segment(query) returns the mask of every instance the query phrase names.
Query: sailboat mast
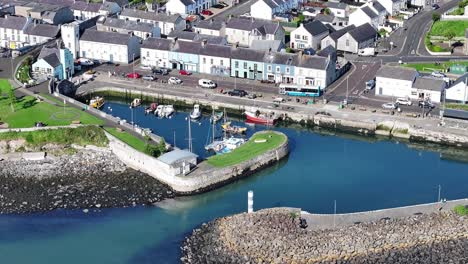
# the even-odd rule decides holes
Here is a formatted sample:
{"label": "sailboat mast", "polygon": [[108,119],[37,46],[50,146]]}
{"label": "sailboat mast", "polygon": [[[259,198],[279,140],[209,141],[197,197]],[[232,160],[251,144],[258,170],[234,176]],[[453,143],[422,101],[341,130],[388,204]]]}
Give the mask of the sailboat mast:
{"label": "sailboat mast", "polygon": [[189,151],[192,152],[192,142],[191,127],[191,123],[190,119],[191,119],[189,115],[188,120],[188,124],[189,140],[188,138],[189,142]]}

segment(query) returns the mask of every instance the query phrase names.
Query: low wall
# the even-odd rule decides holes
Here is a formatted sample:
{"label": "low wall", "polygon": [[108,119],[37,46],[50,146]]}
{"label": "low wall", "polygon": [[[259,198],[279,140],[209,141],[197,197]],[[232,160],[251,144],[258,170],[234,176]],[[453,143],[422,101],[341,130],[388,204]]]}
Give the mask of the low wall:
{"label": "low wall", "polygon": [[149,156],[134,149],[110,134],[106,132],[109,142],[109,146],[113,153],[123,162],[128,166],[134,169],[144,172],[162,182],[168,185],[176,191],[180,193],[184,193],[188,194],[206,191],[222,185],[241,177],[244,177],[255,171],[281,159],[287,156],[289,152],[288,141],[286,140],[282,145],[255,158],[235,165],[224,168],[213,168],[204,162],[200,163],[194,171],[185,176],[174,176],[171,172],[171,168],[166,164],[153,157]]}

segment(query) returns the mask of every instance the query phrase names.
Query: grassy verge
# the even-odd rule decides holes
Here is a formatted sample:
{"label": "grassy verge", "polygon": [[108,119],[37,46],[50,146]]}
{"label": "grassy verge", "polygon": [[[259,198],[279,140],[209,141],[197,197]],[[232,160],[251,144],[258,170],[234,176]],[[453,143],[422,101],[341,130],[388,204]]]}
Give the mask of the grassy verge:
{"label": "grassy verge", "polygon": [[459,104],[452,103],[448,104],[445,104],[446,108],[452,109],[463,110],[468,111],[468,104]]}
{"label": "grassy verge", "polygon": [[72,128],[65,128],[42,130],[27,132],[12,132],[0,133],[0,140],[6,140],[25,139],[27,143],[32,146],[41,146],[50,143],[65,145],[75,144],[83,146],[88,145],[103,146],[107,146],[108,141],[101,128],[94,126],[82,126],[84,127]]}
{"label": "grassy verge", "polygon": [[41,96],[55,103],[56,105],[61,106],[63,107],[64,105],[63,101],[60,99],[52,95],[43,93],[40,93],[40,97]]}
{"label": "grassy verge", "polygon": [[456,37],[464,37],[466,27],[467,29],[468,27],[468,21],[458,20],[454,20],[452,21],[436,21],[433,25],[431,29],[430,34],[434,36],[445,36],[447,32],[452,32],[454,33]]}
{"label": "grassy verge", "polygon": [[8,93],[12,88],[10,84],[7,80],[0,80],[0,121],[8,123],[10,128],[20,128],[33,127],[36,122],[42,122],[49,126],[53,126],[70,125],[74,120],[79,121],[83,124],[88,124],[103,125],[104,121],[86,112],[67,106],[63,108],[63,101],[60,106],[52,105],[45,102],[37,102],[36,98],[29,96],[18,98],[14,104],[13,112],[11,106],[11,101],[8,97]]}
{"label": "grassy verge", "polygon": [[[271,132],[266,132],[268,133],[257,134],[250,138],[248,142],[236,149],[231,152],[226,154],[213,156],[207,159],[207,163],[215,167],[225,167],[241,163],[242,162],[251,159],[268,151],[277,147],[283,143],[286,139],[285,135],[278,134]],[[264,143],[256,143],[254,142],[259,139],[265,139],[268,140]]]}
{"label": "grassy verge", "polygon": [[410,63],[403,65],[406,67],[410,67],[415,69],[421,72],[443,71],[444,71],[450,68],[450,66],[458,64],[460,65],[464,65],[468,66],[468,61],[450,61],[452,62],[447,62],[441,63],[437,65],[434,63]]}
{"label": "grassy verge", "polygon": [[455,213],[456,213],[461,216],[464,216],[468,215],[468,209],[467,207],[462,205],[459,205],[454,208]]}
{"label": "grassy verge", "polygon": [[163,141],[157,145],[153,144],[150,139],[143,140],[125,131],[120,131],[115,128],[107,127],[104,129],[109,133],[127,144],[133,148],[139,151],[154,157],[157,157],[166,152],[165,142]]}

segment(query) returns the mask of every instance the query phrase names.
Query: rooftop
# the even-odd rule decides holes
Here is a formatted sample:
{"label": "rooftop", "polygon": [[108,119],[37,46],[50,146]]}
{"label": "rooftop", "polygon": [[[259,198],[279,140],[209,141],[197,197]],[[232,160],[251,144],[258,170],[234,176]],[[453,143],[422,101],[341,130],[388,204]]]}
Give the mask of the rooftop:
{"label": "rooftop", "polygon": [[347,33],[347,32],[356,28],[354,25],[350,25],[346,27],[331,33],[329,36],[334,40],[336,41],[337,40],[342,36]]}
{"label": "rooftop", "polygon": [[306,68],[317,69],[324,70],[326,69],[329,62],[327,57],[323,57],[312,55],[304,55],[300,56],[299,57],[299,63],[295,66]]}
{"label": "rooftop", "polygon": [[170,15],[163,13],[158,13],[154,12],[146,11],[130,8],[126,8],[121,11],[121,12],[120,16],[124,16],[138,18],[155,21],[158,22],[164,22],[175,23],[179,18],[181,19],[180,15]]}
{"label": "rooftop", "polygon": [[11,16],[7,16],[4,18],[0,18],[0,28],[6,28],[11,29],[22,30],[24,26],[25,26],[27,22],[27,18],[21,17]]}
{"label": "rooftop", "polygon": [[146,32],[151,33],[153,30],[155,26],[153,24],[128,20],[113,18],[101,16],[97,22],[97,24],[101,24],[102,26],[121,29],[124,29],[132,31]]}
{"label": "rooftop", "polygon": [[45,37],[54,38],[58,35],[60,31],[60,27],[55,25],[43,24],[37,24],[31,23],[25,29],[23,33],[32,35]]}
{"label": "rooftop", "polygon": [[229,19],[226,23],[226,28],[231,28],[240,30],[251,31],[255,29],[256,29],[260,32],[266,34],[274,34],[280,27],[279,23],[277,23],[269,21],[260,20],[256,20],[252,18],[234,18],[234,17]]}
{"label": "rooftop", "polygon": [[418,73],[415,69],[411,68],[394,66],[388,66],[384,65],[377,71],[376,76],[376,77],[380,77],[394,79],[398,79],[402,80],[413,81],[414,79],[418,74]]}
{"label": "rooftop", "polygon": [[149,38],[145,40],[144,40],[142,45],[141,48],[151,49],[160,50],[165,50],[169,51],[171,49],[173,41],[168,39],[156,38]]}
{"label": "rooftop", "polygon": [[416,79],[412,87],[423,90],[440,91],[444,88],[446,84],[444,80],[427,77],[416,77]]}
{"label": "rooftop", "polygon": [[93,42],[104,43],[122,45],[127,45],[129,41],[132,36],[129,34],[124,34],[113,32],[103,31],[99,31],[92,29],[87,29],[83,34],[80,39],[80,40]]}
{"label": "rooftop", "polygon": [[253,40],[250,46],[250,49],[266,51],[272,50],[270,51],[280,51],[284,46],[281,40]]}
{"label": "rooftop", "polygon": [[359,26],[354,29],[350,30],[349,33],[357,42],[362,42],[376,37],[377,33],[377,32],[374,27],[372,27],[369,23],[365,23],[365,24]]}
{"label": "rooftop", "polygon": [[311,35],[316,36],[321,34],[325,32],[329,32],[329,30],[321,21],[315,20],[306,24],[303,24],[303,26]]}
{"label": "rooftop", "polygon": [[339,2],[326,2],[326,6],[329,8],[337,9],[341,9],[343,10],[347,8],[347,4]]}
{"label": "rooftop", "polygon": [[160,160],[160,161],[169,165],[172,165],[182,161],[191,159],[196,158],[199,156],[195,154],[186,150],[175,149],[162,155],[157,159]]}
{"label": "rooftop", "polygon": [[212,30],[218,30],[222,29],[225,24],[224,25],[224,21],[220,20],[210,19],[206,20],[202,20],[195,25],[195,28],[209,29]]}
{"label": "rooftop", "polygon": [[254,50],[246,48],[234,48],[231,52],[231,58],[234,59],[245,60],[250,61],[263,62],[265,54],[265,52],[264,51]]}
{"label": "rooftop", "polygon": [[361,9],[368,17],[373,18],[378,17],[378,13],[377,15],[370,7],[366,6],[362,7],[361,8]]}

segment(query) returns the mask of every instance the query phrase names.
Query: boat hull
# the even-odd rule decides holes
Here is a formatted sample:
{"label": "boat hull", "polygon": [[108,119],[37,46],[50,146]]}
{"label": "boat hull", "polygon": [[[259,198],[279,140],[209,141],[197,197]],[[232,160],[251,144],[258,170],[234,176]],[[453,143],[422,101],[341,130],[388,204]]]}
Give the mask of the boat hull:
{"label": "boat hull", "polygon": [[258,117],[253,113],[249,112],[245,112],[246,117],[248,121],[255,123],[262,124],[272,125],[275,123],[276,119],[272,118],[264,118],[260,116]]}

